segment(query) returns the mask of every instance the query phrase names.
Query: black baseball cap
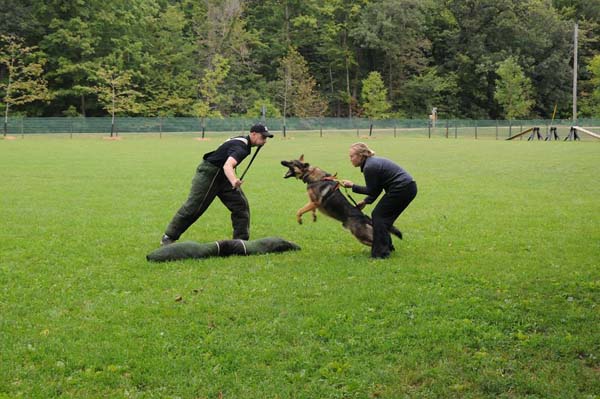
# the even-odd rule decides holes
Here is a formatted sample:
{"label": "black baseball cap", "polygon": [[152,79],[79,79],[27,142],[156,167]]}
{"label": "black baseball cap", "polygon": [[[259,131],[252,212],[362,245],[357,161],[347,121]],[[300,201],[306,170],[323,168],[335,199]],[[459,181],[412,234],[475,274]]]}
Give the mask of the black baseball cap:
{"label": "black baseball cap", "polygon": [[251,127],[250,132],[260,133],[261,134],[266,137],[270,138],[275,137],[268,130],[268,128],[264,125],[260,123],[257,123]]}

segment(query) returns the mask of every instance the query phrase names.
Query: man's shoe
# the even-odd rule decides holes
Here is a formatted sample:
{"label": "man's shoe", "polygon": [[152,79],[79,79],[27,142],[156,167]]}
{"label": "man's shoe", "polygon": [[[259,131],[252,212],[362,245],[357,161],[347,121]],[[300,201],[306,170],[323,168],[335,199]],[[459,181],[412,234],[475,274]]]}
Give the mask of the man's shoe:
{"label": "man's shoe", "polygon": [[177,241],[172,239],[172,238],[165,234],[162,238],[160,244],[162,246],[168,245],[172,244],[176,242]]}

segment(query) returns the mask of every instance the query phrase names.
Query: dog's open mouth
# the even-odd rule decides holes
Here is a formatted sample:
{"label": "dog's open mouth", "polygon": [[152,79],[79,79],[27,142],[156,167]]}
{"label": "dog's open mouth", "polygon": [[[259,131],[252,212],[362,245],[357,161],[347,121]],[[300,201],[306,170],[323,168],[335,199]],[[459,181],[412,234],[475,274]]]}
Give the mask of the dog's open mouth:
{"label": "dog's open mouth", "polygon": [[291,163],[287,161],[281,161],[281,164],[286,167],[288,167],[288,171],[285,173],[284,178],[288,178],[296,176],[295,175],[295,173]]}

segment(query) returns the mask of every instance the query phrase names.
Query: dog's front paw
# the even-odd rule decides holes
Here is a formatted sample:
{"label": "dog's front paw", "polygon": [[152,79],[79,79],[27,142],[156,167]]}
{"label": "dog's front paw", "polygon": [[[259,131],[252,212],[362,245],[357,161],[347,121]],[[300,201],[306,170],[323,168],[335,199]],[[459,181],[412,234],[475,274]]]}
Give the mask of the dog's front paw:
{"label": "dog's front paw", "polygon": [[297,220],[298,224],[302,224],[303,222],[302,223],[302,218],[301,217],[297,217]]}
{"label": "dog's front paw", "polygon": [[317,215],[315,214],[313,214],[312,218],[313,222],[316,222],[317,220]]}

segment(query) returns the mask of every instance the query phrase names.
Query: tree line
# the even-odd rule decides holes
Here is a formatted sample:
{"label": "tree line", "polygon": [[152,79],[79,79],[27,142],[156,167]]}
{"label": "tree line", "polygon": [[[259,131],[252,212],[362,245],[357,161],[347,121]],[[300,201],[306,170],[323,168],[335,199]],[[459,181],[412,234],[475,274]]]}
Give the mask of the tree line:
{"label": "tree line", "polygon": [[126,0],[0,0],[0,92],[4,116],[19,114],[29,116],[177,116],[222,117],[231,116],[306,117],[322,116],[387,118],[426,118],[435,107],[440,117],[490,119],[570,117],[574,58],[573,33],[576,22],[578,27],[578,105],[580,117],[600,117],[600,0]]}

